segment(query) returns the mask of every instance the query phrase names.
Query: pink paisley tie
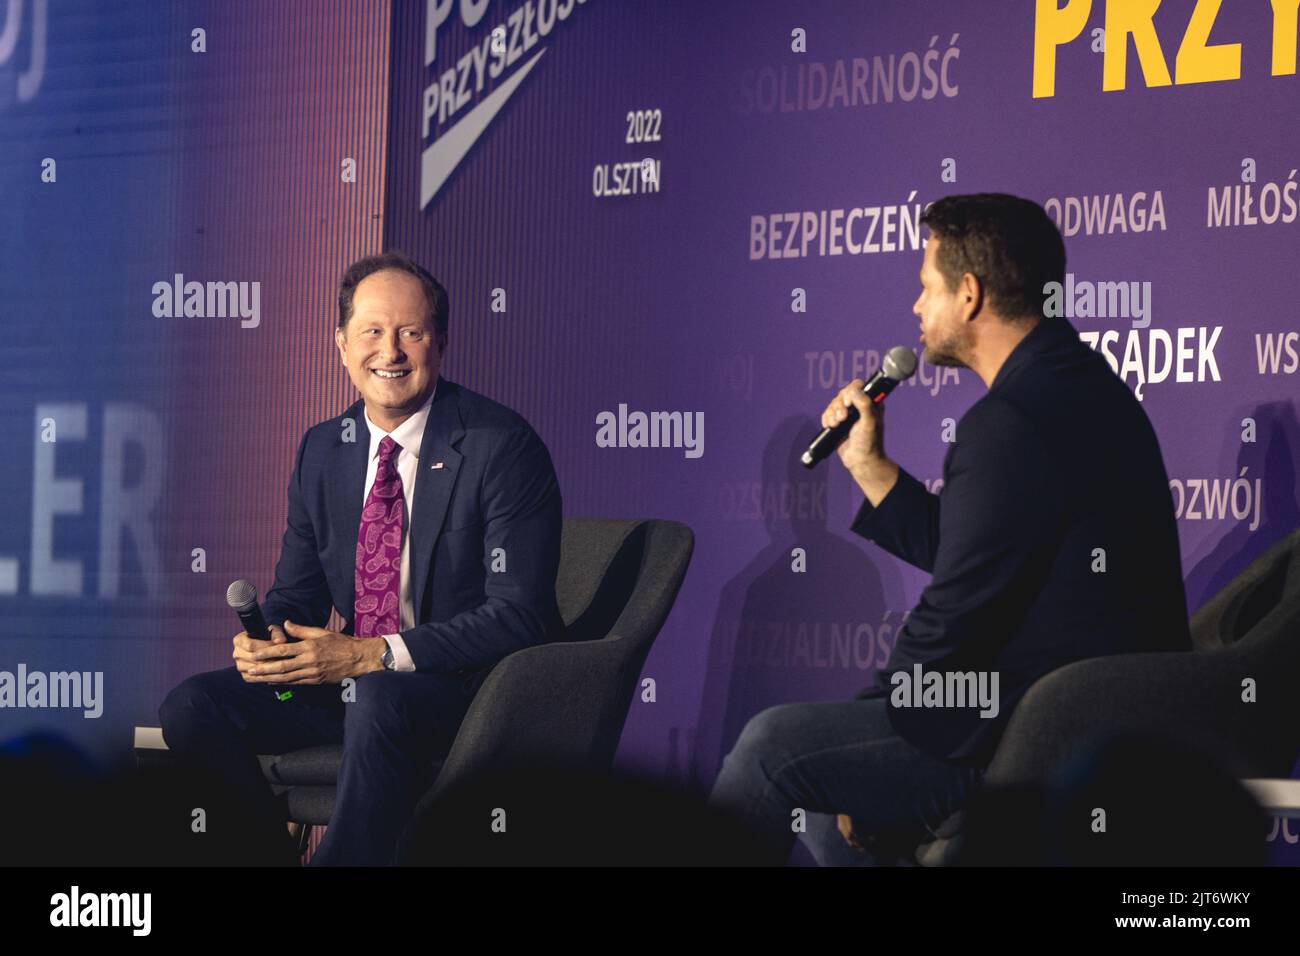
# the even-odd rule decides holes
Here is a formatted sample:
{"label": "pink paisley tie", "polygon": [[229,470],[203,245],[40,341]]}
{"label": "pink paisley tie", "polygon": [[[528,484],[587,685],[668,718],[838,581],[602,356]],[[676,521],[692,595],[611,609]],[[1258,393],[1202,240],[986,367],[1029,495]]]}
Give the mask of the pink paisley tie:
{"label": "pink paisley tie", "polygon": [[361,515],[355,561],[355,598],[353,635],[358,638],[397,633],[400,629],[400,579],[404,497],[401,478],[396,467],[396,458],[402,448],[387,435],[380,443],[377,473]]}

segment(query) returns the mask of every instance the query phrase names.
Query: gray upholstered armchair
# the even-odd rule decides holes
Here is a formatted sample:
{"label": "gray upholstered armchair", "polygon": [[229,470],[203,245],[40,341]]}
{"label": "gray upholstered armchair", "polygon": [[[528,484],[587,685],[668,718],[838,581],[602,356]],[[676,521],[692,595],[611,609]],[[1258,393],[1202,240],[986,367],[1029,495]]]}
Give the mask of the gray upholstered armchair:
{"label": "gray upholstered armchair", "polygon": [[[1168,738],[1209,757],[1239,779],[1288,777],[1300,748],[1300,533],[1298,529],[1274,544],[1191,618],[1192,653],[1145,653],[1095,658],[1071,663],[1041,678],[1019,702],[985,774],[984,787],[1024,788],[1057,786],[1070,761],[1104,738],[1135,732]],[[958,811],[937,830],[937,839],[921,844],[915,857],[923,866],[952,863],[959,848],[964,812]],[[1244,678],[1256,681],[1257,702],[1242,703]]]}
{"label": "gray upholstered armchair", "polygon": [[[472,774],[526,760],[576,761],[599,768],[610,767],[640,673],[653,642],[674,603],[693,550],[693,532],[681,523],[659,520],[568,519],[564,522],[556,594],[569,640],[530,647],[510,655],[496,665],[480,687],[444,763],[430,767],[431,788],[419,805],[423,809],[446,788]],[[259,757],[272,788],[286,795],[290,819],[303,824],[326,825],[332,812],[342,747],[336,744]]]}

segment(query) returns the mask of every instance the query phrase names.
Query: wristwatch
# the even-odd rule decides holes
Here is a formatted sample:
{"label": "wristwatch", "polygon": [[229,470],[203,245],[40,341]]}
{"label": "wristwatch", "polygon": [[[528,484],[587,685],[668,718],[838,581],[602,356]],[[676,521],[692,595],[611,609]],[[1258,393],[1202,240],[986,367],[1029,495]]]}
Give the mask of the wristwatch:
{"label": "wristwatch", "polygon": [[386,648],[381,661],[381,662],[385,670],[395,670],[395,663],[391,647],[386,644]]}

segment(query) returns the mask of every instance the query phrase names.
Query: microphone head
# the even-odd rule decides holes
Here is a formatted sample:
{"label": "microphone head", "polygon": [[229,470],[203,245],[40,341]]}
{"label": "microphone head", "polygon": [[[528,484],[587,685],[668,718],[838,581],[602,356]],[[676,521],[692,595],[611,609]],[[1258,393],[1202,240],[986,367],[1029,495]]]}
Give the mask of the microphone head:
{"label": "microphone head", "polygon": [[237,611],[244,610],[257,603],[257,588],[251,583],[243,578],[232,583],[228,588],[226,597],[228,605]]}
{"label": "microphone head", "polygon": [[916,372],[917,360],[915,353],[904,345],[891,348],[882,361],[882,371],[888,377],[897,381],[901,381],[909,378]]}

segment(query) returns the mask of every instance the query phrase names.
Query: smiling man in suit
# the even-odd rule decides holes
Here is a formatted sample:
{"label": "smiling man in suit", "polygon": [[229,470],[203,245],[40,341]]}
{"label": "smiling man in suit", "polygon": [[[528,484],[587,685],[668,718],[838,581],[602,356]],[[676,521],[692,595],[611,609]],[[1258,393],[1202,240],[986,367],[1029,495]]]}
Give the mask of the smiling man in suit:
{"label": "smiling man in suit", "polygon": [[[158,714],[170,750],[216,774],[233,790],[235,804],[274,862],[292,862],[283,804],[273,797],[256,757],[325,743],[344,746],[333,815],[312,864],[386,864],[437,760],[445,756],[477,688],[494,664],[511,652],[558,637],[564,632],[554,597],[561,524],[561,495],[547,449],[523,417],[439,375],[448,340],[447,292],[424,268],[398,252],[363,259],[347,269],[340,287],[336,348],[362,398],[338,417],[310,427],[300,442],[288,488],[288,518],[274,583],[262,605],[272,640],[255,640],[242,631],[233,640],[234,667],[194,675],[169,693]],[[332,607],[345,620],[342,632],[326,630]]]}

